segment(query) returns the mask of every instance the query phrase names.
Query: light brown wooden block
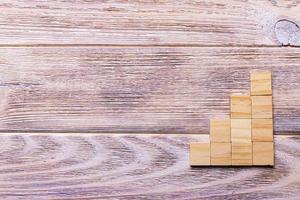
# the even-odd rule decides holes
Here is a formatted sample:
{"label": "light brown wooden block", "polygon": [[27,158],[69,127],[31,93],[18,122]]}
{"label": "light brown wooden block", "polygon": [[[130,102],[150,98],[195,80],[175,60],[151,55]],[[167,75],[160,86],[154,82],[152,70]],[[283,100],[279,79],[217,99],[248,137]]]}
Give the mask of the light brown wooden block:
{"label": "light brown wooden block", "polygon": [[273,119],[252,119],[252,141],[257,142],[272,142],[273,140]]}
{"label": "light brown wooden block", "polygon": [[274,164],[274,147],[273,142],[253,142],[253,165],[260,165],[273,166]]}
{"label": "light brown wooden block", "polygon": [[211,165],[220,166],[230,166],[231,164],[231,143],[229,142],[222,142],[217,143],[212,143],[210,144],[211,150]]}
{"label": "light brown wooden block", "polygon": [[251,95],[272,95],[272,81],[271,72],[269,71],[252,71],[251,74]]}
{"label": "light brown wooden block", "polygon": [[252,164],[252,142],[232,142],[232,165],[235,166],[251,166]]}
{"label": "light brown wooden block", "polygon": [[230,119],[211,119],[210,122],[210,141],[213,142],[229,142],[231,141],[230,130]]}
{"label": "light brown wooden block", "polygon": [[231,119],[231,141],[234,142],[251,142],[251,119]]}
{"label": "light brown wooden block", "polygon": [[191,143],[190,146],[190,165],[193,166],[209,166],[210,164],[210,142],[202,143],[198,142],[200,143]]}
{"label": "light brown wooden block", "polygon": [[231,118],[251,118],[251,97],[246,95],[231,95]]}
{"label": "light brown wooden block", "polygon": [[253,96],[251,97],[252,101],[252,118],[272,118],[273,113],[272,108],[272,96]]}

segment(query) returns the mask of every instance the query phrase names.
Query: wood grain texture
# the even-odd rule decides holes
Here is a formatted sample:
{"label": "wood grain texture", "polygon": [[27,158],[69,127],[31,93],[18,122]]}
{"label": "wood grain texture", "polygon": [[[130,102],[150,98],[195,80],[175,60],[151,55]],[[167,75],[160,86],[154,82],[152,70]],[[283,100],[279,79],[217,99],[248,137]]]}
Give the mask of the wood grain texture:
{"label": "wood grain texture", "polygon": [[251,83],[251,95],[253,96],[268,95],[272,95],[272,75],[270,71],[251,71],[250,77]]}
{"label": "wood grain texture", "polygon": [[60,0],[38,1],[8,0],[2,0],[0,4],[0,45],[59,44],[136,45],[227,45],[300,45],[300,40],[298,28],[300,3],[296,0],[281,0],[271,1],[265,0],[259,1],[213,0],[197,1],[199,0],[179,1],[170,0],[160,1],[120,1],[116,0],[108,1],[90,1],[82,0],[70,1]]}
{"label": "wood grain texture", "polygon": [[253,142],[253,165],[268,165],[273,166],[274,164],[274,146],[273,142]]}
{"label": "wood grain texture", "polygon": [[257,142],[272,142],[273,140],[273,119],[252,119],[252,141]]}
{"label": "wood grain texture", "polygon": [[247,95],[231,95],[230,98],[231,109],[230,111],[231,115],[231,119],[251,119],[252,114],[251,105],[251,96]]}
{"label": "wood grain texture", "polygon": [[251,97],[252,105],[252,118],[259,119],[272,119],[273,115],[273,109],[272,100],[272,96],[253,96]]}
{"label": "wood grain texture", "polygon": [[252,127],[251,126],[252,122],[251,119],[231,119],[231,141],[234,142],[241,143],[245,142],[246,143],[251,142]]}
{"label": "wood grain texture", "polygon": [[190,167],[191,166],[209,166],[211,163],[211,157],[210,142],[208,141],[206,142],[198,142],[190,143],[189,158]]}
{"label": "wood grain texture", "polygon": [[224,118],[226,119],[210,119],[210,128],[209,132],[210,138],[210,142],[217,142],[215,143],[222,142],[230,142],[231,140],[231,129],[230,125],[231,121],[229,118]]}
{"label": "wood grain texture", "polygon": [[251,69],[260,69],[273,70],[274,102],[274,131],[279,132],[296,132],[300,130],[300,69],[299,64],[300,48],[215,48],[211,47],[201,48],[138,48],[134,47],[122,48],[75,47],[61,48],[0,48],[0,131],[86,132],[177,133],[209,133],[209,118],[228,116],[230,104],[229,99],[230,93],[249,92],[250,86],[249,73]]}
{"label": "wood grain texture", "polygon": [[210,150],[211,158],[210,156],[212,166],[231,166],[231,161],[232,159],[231,154],[232,156],[231,147],[231,143],[229,142],[211,142],[210,145]]}
{"label": "wood grain texture", "polygon": [[232,142],[231,145],[232,154],[232,158],[231,162],[232,166],[252,166],[253,164],[253,146],[251,141],[249,142],[245,141],[247,142],[242,141],[244,142]]}
{"label": "wood grain texture", "polygon": [[300,194],[300,141],[299,136],[275,136],[276,163],[275,168],[263,168],[259,167],[241,168],[232,167],[226,168],[211,167],[197,168],[190,168],[188,158],[188,144],[193,141],[208,141],[208,135],[92,135],[88,134],[72,135],[11,134],[11,135],[0,135],[1,164],[0,169],[0,198],[10,200],[29,199],[33,200],[54,199],[74,200],[109,199],[249,199],[298,199]]}

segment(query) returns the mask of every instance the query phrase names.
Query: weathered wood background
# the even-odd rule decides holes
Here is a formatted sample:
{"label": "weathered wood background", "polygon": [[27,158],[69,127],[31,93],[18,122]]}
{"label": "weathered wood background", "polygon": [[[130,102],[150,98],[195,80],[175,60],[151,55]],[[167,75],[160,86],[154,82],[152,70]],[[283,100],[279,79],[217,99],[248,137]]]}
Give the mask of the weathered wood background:
{"label": "weathered wood background", "polygon": [[[232,0],[141,0],[118,1],[54,0],[43,1],[1,0],[0,5],[0,96],[0,153],[0,199],[209,199],[300,199],[299,152],[300,115],[300,3],[295,0],[252,1]],[[209,118],[227,115],[229,111],[229,98],[230,93],[249,92],[249,73],[250,69],[267,69],[273,72],[276,163],[276,168],[188,168],[188,142],[207,139]]]}

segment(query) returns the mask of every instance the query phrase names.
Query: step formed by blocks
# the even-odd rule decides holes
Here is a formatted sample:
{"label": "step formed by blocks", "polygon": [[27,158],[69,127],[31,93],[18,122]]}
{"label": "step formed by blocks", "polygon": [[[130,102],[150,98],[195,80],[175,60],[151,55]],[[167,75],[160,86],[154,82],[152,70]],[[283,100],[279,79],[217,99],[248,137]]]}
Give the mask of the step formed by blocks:
{"label": "step formed by blocks", "polygon": [[210,144],[211,150],[211,165],[220,166],[230,166],[231,164],[231,143],[229,142],[220,142],[216,143],[212,143]]}
{"label": "step formed by blocks", "polygon": [[231,141],[234,142],[251,142],[251,119],[231,119]]}
{"label": "step formed by blocks", "polygon": [[251,166],[252,164],[252,142],[232,142],[232,166]]}
{"label": "step formed by blocks", "polygon": [[210,119],[210,141],[205,143],[190,143],[190,165],[195,166],[274,166],[274,153],[273,130],[273,119],[272,96],[272,87],[271,72],[265,71],[251,71],[251,96],[245,95],[230,95],[230,119]]}
{"label": "step formed by blocks", "polygon": [[269,71],[252,71],[250,76],[251,82],[251,94],[252,96],[261,95],[272,95],[272,89],[271,72]]}
{"label": "step formed by blocks", "polygon": [[253,142],[253,165],[270,166],[274,166],[274,146],[273,142]]}
{"label": "step formed by blocks", "polygon": [[252,141],[255,142],[272,142],[273,140],[273,119],[252,119]]}
{"label": "step formed by blocks", "polygon": [[251,97],[247,95],[231,95],[231,101],[230,99],[231,105],[231,118],[251,118],[251,111],[252,113],[251,106]]}
{"label": "step formed by blocks", "polygon": [[261,118],[265,119],[268,118],[272,118],[273,113],[272,110],[272,96],[253,96],[251,97],[252,101],[252,118],[258,119]]}
{"label": "step formed by blocks", "polygon": [[210,141],[213,142],[229,142],[231,141],[230,128],[230,119],[211,119],[210,122]]}
{"label": "step formed by blocks", "polygon": [[190,146],[190,165],[193,166],[209,166],[210,164],[210,142],[206,142],[200,143],[201,142],[197,143],[191,143]]}

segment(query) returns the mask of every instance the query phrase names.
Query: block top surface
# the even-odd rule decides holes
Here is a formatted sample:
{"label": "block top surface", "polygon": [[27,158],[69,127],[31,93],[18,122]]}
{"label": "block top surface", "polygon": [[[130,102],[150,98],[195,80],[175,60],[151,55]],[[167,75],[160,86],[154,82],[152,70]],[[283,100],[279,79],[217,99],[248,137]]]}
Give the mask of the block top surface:
{"label": "block top surface", "polygon": [[251,96],[247,95],[232,95],[230,96],[231,108],[231,118],[251,118],[252,114],[251,105]]}
{"label": "block top surface", "polygon": [[194,143],[190,143],[190,165],[193,166],[206,166],[210,165],[210,142],[192,142]]}
{"label": "block top surface", "polygon": [[215,143],[211,143],[211,165],[222,166],[227,166],[231,165],[231,143],[229,142],[219,142]]}
{"label": "block top surface", "polygon": [[272,142],[253,142],[253,164],[256,165],[270,166],[274,166],[274,143]]}
{"label": "block top surface", "polygon": [[272,95],[272,75],[270,71],[251,71],[251,77],[250,75],[251,85],[251,94],[252,96],[261,95]]}
{"label": "block top surface", "polygon": [[252,119],[252,141],[257,142],[272,142],[273,140],[273,119]]}
{"label": "block top surface", "polygon": [[251,119],[231,119],[231,141],[234,142],[251,142],[251,137],[252,133],[251,132],[251,128],[252,124],[251,123]]}
{"label": "block top surface", "polygon": [[235,166],[251,166],[252,164],[252,142],[233,142],[232,145],[232,165]]}
{"label": "block top surface", "polygon": [[273,111],[272,100],[272,96],[252,96],[252,118],[256,118],[257,119],[259,118],[264,119],[268,119],[273,118]]}
{"label": "block top surface", "polygon": [[230,142],[230,120],[229,118],[227,119],[211,119],[210,122],[210,141],[213,142]]}

